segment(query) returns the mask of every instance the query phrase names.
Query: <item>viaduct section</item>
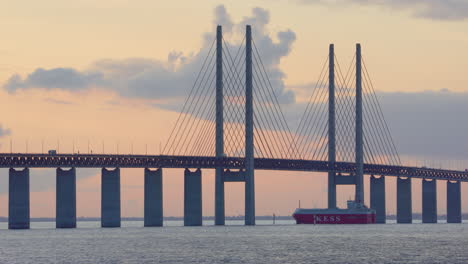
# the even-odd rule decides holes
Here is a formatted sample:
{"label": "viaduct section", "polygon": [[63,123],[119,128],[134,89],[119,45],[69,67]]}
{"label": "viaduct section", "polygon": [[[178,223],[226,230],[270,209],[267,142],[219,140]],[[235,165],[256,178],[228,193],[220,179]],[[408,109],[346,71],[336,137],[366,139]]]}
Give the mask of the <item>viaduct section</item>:
{"label": "viaduct section", "polygon": [[355,162],[336,161],[335,78],[335,57],[333,44],[329,47],[328,84],[328,161],[297,159],[254,158],[254,125],[252,51],[252,33],[250,25],[246,27],[245,50],[245,157],[229,157],[225,155],[223,96],[223,51],[222,28],[218,25],[216,40],[215,156],[139,155],[39,154],[0,154],[0,168],[9,168],[9,221],[8,225],[10,229],[29,229],[30,222],[29,172],[31,168],[56,168],[56,228],[76,228],[76,168],[102,168],[101,180],[101,227],[121,227],[120,168],[144,168],[144,226],[163,226],[163,168],[184,168],[184,226],[202,226],[202,169],[215,169],[215,225],[225,225],[225,196],[224,187],[226,182],[245,182],[245,225],[255,225],[255,191],[254,170],[310,171],[328,173],[328,208],[336,208],[336,185],[354,185],[356,189],[355,201],[364,202],[363,177],[370,174],[370,206],[377,211],[377,223],[386,223],[385,179],[387,175],[397,177],[397,223],[412,223],[412,202],[411,185],[413,178],[422,178],[422,197],[423,223],[437,223],[436,180],[446,181],[447,191],[447,223],[461,223],[461,182],[468,182],[468,172],[389,165],[372,164],[364,162],[363,108],[361,50],[360,44],[356,44],[355,87]]}

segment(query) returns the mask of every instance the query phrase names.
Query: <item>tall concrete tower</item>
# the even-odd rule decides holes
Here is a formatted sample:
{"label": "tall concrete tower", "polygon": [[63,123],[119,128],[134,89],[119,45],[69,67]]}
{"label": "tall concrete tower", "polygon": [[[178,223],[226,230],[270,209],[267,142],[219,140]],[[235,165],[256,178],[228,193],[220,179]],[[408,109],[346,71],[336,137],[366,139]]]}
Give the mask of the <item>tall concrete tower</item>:
{"label": "tall concrete tower", "polygon": [[254,149],[253,126],[253,85],[252,78],[253,80],[252,69],[252,39],[251,26],[247,24],[246,29],[246,84],[245,99],[246,97],[245,106],[245,225],[255,225],[255,197],[254,174]]}
{"label": "tall concrete tower", "polygon": [[364,171],[363,142],[363,120],[362,97],[362,79],[361,56],[361,45],[356,43],[356,129],[355,148],[356,170],[356,186],[355,199],[357,203],[364,203],[363,176]]}
{"label": "tall concrete tower", "polygon": [[[215,107],[216,107],[215,148],[215,154],[217,158],[224,157],[224,133],[223,104],[223,69],[222,30],[222,26],[217,26],[216,43],[216,103]],[[225,196],[224,191],[223,168],[215,168],[215,225],[225,225]]]}
{"label": "tall concrete tower", "polygon": [[328,208],[336,208],[336,189],[335,176],[336,174],[334,170],[336,159],[336,146],[335,123],[335,88],[334,55],[334,44],[330,44],[329,49],[329,81],[328,116],[328,159],[329,163],[328,182]]}

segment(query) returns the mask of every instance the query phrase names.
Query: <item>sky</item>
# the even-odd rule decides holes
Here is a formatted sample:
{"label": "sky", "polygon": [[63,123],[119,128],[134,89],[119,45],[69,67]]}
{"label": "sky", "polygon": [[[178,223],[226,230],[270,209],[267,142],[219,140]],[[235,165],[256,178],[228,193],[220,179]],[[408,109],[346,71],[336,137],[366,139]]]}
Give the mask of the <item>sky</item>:
{"label": "sky", "polygon": [[[0,11],[0,33],[3,37],[0,46],[0,111],[0,152],[37,152],[57,148],[61,153],[74,151],[99,153],[106,152],[159,154],[170,133],[214,36],[216,25],[222,24],[226,40],[234,45],[239,44],[246,23],[252,24],[254,37],[288,120],[293,128],[302,113],[327,55],[329,43],[334,43],[339,62],[346,66],[353,59],[355,43],[361,43],[365,60],[399,153],[406,165],[468,169],[468,103],[468,32],[468,2],[461,0],[416,0],[412,1],[394,0],[319,0],[183,1],[115,0],[99,1],[83,0],[67,1],[51,0],[37,1],[25,0],[11,1],[1,0],[3,7]],[[290,215],[300,200],[303,207],[326,206],[326,174],[256,171],[257,215]],[[31,217],[55,216],[55,171],[47,169],[32,169],[31,174]],[[78,169],[77,208],[79,216],[99,216],[100,178],[99,169]],[[122,216],[143,216],[143,170],[122,169]],[[181,216],[183,212],[183,170],[168,170],[164,171],[164,215]],[[229,183],[226,188],[226,215],[243,215],[243,184]],[[212,170],[203,170],[203,215],[213,215],[214,197],[214,178]],[[0,172],[0,217],[8,213],[8,171],[3,168]],[[388,214],[395,213],[395,178],[389,178],[387,182]],[[421,180],[415,180],[413,186],[413,206],[415,213],[421,210]],[[445,184],[438,181],[438,205],[440,215],[445,213]],[[351,187],[339,187],[339,205],[343,206],[348,198],[354,195]],[[463,209],[468,212],[468,186],[463,183]],[[366,198],[368,202],[368,179],[366,179]]]}

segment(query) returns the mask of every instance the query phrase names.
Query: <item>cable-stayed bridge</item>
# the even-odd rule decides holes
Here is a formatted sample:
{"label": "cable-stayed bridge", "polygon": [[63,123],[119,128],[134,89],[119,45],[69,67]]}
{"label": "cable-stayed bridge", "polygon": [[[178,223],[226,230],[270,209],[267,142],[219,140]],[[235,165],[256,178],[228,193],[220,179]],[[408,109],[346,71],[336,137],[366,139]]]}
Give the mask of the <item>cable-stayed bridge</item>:
{"label": "cable-stayed bridge", "polygon": [[215,225],[224,225],[225,213],[224,187],[226,182],[245,182],[245,225],[255,225],[255,170],[311,171],[328,173],[328,208],[336,208],[336,185],[354,185],[356,189],[355,201],[364,202],[363,175],[370,175],[370,206],[376,210],[378,223],[385,223],[385,176],[397,176],[397,222],[402,223],[412,223],[411,192],[411,178],[423,178],[423,223],[437,222],[436,180],[447,180],[447,210],[448,222],[461,222],[461,195],[460,182],[468,181],[468,172],[403,166],[393,140],[362,55],[360,43],[356,45],[356,53],[349,67],[342,70],[335,54],[334,45],[330,45],[329,55],[324,65],[306,108],[295,131],[290,129],[291,111],[282,111],[282,102],[289,99],[269,77],[269,73],[276,73],[262,61],[261,53],[252,37],[252,29],[247,25],[245,37],[237,47],[231,46],[224,39],[219,25],[216,35],[170,135],[163,149],[163,155],[63,154],[43,154],[9,153],[0,154],[0,168],[10,168],[9,189],[9,228],[29,228],[29,168],[57,168],[56,215],[56,227],[76,227],[76,168],[102,168],[101,205],[101,223],[103,227],[120,227],[120,168],[145,168],[144,197],[144,226],[161,226],[163,217],[162,210],[162,168],[184,168],[184,225],[202,225],[202,169],[215,169]]}

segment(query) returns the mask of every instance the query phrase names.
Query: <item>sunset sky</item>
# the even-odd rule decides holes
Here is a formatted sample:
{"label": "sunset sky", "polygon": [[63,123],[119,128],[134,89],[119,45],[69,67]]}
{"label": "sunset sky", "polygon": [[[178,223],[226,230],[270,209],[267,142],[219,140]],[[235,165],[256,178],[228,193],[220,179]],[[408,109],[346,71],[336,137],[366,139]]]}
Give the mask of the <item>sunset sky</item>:
{"label": "sunset sky", "polygon": [[[356,42],[363,44],[363,54],[399,152],[405,164],[409,165],[463,169],[468,168],[468,2],[461,0],[381,0],[373,1],[351,0],[278,0],[222,1],[78,0],[73,1],[53,0],[0,0],[2,7],[0,11],[0,112],[0,152],[39,152],[58,148],[60,153],[76,151],[87,153],[88,141],[94,153],[115,152],[118,143],[120,153],[143,153],[159,154],[168,136],[201,65],[202,54],[213,39],[217,23],[222,25],[230,42],[237,43],[246,23],[253,24],[254,39],[262,39],[259,48],[268,66],[275,71],[273,79],[292,128],[303,111],[327,55],[329,43],[334,43],[338,59],[345,66],[352,60]],[[308,173],[256,171],[257,215],[290,215],[300,200],[303,207],[326,206],[326,174]],[[51,169],[31,169],[31,217],[55,216],[55,171]],[[100,169],[77,169],[77,216],[100,216]],[[143,169],[122,169],[122,216],[143,216]],[[181,216],[183,212],[183,170],[165,170],[164,175],[164,216]],[[243,183],[228,183],[226,189],[226,215],[238,215],[244,212]],[[214,215],[214,171],[203,170],[203,214]],[[0,216],[6,216],[8,211],[8,169],[0,169]],[[395,178],[389,177],[387,181],[387,214],[395,214]],[[421,212],[421,180],[413,180],[413,212]],[[438,186],[438,214],[445,214],[445,182],[439,181]],[[338,187],[340,205],[355,194],[352,187]],[[468,213],[468,184],[462,184],[463,211]],[[366,176],[366,201],[369,195]]]}

